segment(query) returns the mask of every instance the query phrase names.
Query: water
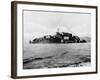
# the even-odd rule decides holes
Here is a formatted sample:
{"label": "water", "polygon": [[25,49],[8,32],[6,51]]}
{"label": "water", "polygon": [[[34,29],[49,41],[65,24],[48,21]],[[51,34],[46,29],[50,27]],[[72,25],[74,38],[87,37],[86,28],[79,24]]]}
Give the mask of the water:
{"label": "water", "polygon": [[56,55],[66,52],[70,52],[68,53],[72,54],[76,55],[74,54],[80,55],[78,54],[85,55],[90,55],[90,43],[72,43],[68,44],[28,44],[24,46],[23,54],[23,58],[25,59],[31,57],[35,57],[33,58],[38,57],[43,57],[47,56]]}
{"label": "water", "polygon": [[86,66],[90,66],[91,58],[91,50],[90,43],[71,43],[67,44],[29,44],[25,46],[24,47],[23,56],[24,62],[25,60],[28,61],[27,63],[25,62],[23,68],[25,69],[29,69],[44,68],[50,68],[65,67],[75,67]]}

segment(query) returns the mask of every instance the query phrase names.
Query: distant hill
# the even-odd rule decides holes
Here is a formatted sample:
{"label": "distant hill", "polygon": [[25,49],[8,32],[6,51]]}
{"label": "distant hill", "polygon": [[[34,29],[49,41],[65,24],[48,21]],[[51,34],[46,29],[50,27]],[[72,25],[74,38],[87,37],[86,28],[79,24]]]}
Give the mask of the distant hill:
{"label": "distant hill", "polygon": [[91,38],[86,36],[87,37],[80,37],[81,40],[86,40],[87,42],[91,42]]}

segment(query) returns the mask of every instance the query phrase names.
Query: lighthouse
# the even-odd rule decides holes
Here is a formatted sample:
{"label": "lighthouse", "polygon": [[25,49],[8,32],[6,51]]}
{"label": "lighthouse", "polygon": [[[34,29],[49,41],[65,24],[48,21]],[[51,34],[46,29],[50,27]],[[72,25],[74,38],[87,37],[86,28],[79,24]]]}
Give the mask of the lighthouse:
{"label": "lighthouse", "polygon": [[59,28],[57,28],[57,32],[59,33]]}

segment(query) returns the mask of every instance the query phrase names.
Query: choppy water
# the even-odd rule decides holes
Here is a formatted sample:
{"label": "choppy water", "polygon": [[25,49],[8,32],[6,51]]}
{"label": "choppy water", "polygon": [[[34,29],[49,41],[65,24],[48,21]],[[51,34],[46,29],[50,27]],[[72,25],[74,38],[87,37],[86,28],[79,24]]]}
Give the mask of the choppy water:
{"label": "choppy water", "polygon": [[28,61],[28,63],[24,63],[24,64],[23,68],[26,69],[42,68],[47,68],[62,67],[73,67],[86,66],[90,66],[91,58],[91,54],[90,54],[91,52],[90,43],[72,43],[68,44],[30,44],[26,46],[24,46],[23,54],[24,62],[26,58]]}

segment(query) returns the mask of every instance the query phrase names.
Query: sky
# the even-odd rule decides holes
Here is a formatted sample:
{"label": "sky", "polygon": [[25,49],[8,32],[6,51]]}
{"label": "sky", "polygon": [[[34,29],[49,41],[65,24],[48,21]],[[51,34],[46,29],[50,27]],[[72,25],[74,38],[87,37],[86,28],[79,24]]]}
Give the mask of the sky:
{"label": "sky", "polygon": [[81,37],[89,36],[90,38],[91,28],[91,14],[87,13],[83,13],[67,12],[58,12],[42,11],[32,11],[26,10],[28,11],[23,11],[23,21],[24,35],[24,39],[27,40],[31,40],[37,37],[40,37],[46,35],[53,35],[57,32],[57,28],[59,28],[59,32],[68,32]]}

